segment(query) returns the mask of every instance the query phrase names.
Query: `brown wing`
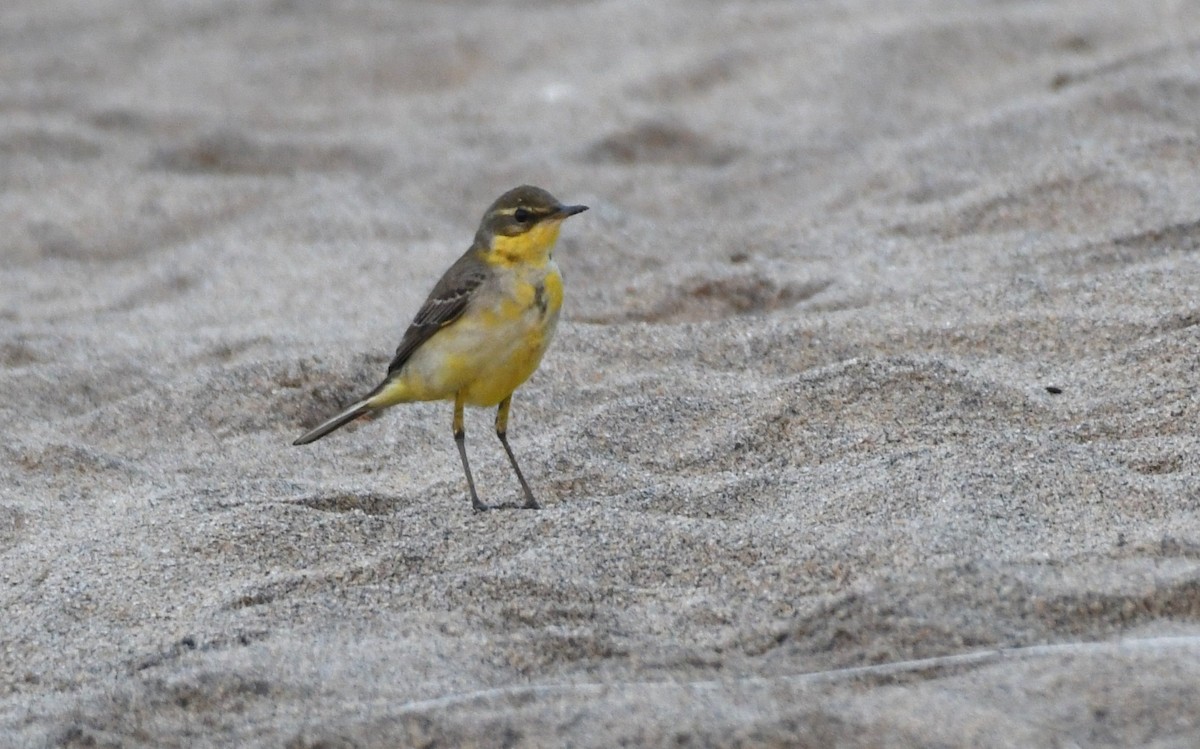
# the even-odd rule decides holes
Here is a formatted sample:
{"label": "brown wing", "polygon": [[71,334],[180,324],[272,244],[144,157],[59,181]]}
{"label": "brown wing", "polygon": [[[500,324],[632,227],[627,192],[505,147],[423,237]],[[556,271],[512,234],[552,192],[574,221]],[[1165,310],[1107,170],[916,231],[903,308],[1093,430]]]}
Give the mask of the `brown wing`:
{"label": "brown wing", "polygon": [[442,328],[458,319],[464,312],[474,292],[487,277],[489,269],[472,249],[459,258],[446,272],[435,286],[406,331],[389,366],[388,372],[389,376],[398,371],[419,347]]}

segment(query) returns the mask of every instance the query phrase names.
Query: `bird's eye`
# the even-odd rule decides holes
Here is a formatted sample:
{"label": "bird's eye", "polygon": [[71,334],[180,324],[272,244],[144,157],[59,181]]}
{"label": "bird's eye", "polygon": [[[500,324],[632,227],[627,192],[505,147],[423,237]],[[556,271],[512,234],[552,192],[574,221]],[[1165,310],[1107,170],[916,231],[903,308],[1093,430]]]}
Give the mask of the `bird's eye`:
{"label": "bird's eye", "polygon": [[526,223],[531,219],[532,215],[526,208],[517,208],[513,214],[513,219],[519,223]]}

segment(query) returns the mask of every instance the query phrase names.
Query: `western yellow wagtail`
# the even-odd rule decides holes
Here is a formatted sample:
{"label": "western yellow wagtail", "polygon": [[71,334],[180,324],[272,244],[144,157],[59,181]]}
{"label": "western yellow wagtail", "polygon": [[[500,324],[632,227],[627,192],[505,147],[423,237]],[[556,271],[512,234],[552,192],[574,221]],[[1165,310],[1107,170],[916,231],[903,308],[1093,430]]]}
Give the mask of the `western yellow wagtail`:
{"label": "western yellow wagtail", "polygon": [[360,400],[297,439],[295,445],[310,443],[356,419],[404,402],[454,400],[453,432],[475,511],[493,509],[478,499],[465,448],[464,406],[498,406],[494,429],[525,494],[525,508],[539,508],[505,436],[513,392],[536,371],[554,333],[563,297],[562,277],[551,255],[564,219],[588,209],[581,205],[564,205],[545,190],[526,185],[505,192],[486,210],[472,245],[442,276],[404,334],[383,382]]}

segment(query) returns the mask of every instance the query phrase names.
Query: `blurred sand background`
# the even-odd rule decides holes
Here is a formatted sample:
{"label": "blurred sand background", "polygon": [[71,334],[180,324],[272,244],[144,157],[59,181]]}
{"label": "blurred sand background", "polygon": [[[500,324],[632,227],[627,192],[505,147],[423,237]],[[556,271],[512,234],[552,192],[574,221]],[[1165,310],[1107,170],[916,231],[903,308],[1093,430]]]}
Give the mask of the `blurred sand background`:
{"label": "blurred sand background", "polygon": [[[501,746],[1190,747],[1200,744],[1200,10],[1198,2],[696,2],[532,0],[513,2],[7,0],[0,9],[0,548],[0,745],[86,747],[257,746],[283,747]],[[464,250],[487,203],[521,182],[593,208],[565,226],[557,255],[568,282],[563,324],[542,368],[515,397],[510,436],[544,511],[472,514],[450,432],[450,405],[421,403],[299,449],[289,441],[378,380],[403,329],[441,271]],[[485,500],[520,499],[486,411],[468,415],[468,445]]]}

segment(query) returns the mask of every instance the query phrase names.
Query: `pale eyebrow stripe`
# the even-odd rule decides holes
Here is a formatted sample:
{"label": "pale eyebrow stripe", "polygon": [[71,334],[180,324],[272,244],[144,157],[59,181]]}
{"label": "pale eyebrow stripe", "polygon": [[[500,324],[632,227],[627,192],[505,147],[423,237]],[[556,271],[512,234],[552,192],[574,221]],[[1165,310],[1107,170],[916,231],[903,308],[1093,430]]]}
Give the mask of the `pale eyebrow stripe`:
{"label": "pale eyebrow stripe", "polygon": [[548,215],[553,212],[553,209],[541,208],[537,208],[529,206],[518,206],[511,208],[498,209],[491,215],[504,215],[508,216],[512,215],[520,208],[540,217]]}

